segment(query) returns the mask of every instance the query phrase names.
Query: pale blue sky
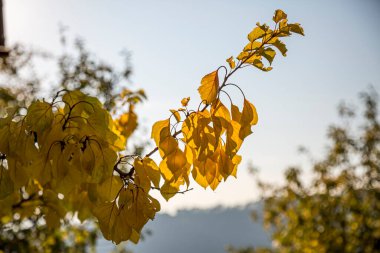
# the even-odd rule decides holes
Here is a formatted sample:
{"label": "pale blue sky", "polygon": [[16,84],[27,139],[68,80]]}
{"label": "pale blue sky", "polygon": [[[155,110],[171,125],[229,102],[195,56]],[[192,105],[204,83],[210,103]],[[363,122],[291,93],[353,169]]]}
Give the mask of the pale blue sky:
{"label": "pale blue sky", "polygon": [[238,1],[216,0],[212,1],[200,0],[184,1],[164,0],[138,1],[116,0],[4,0],[6,15],[6,28],[8,43],[21,42],[56,53],[60,52],[58,36],[58,24],[62,23],[70,28],[70,37],[81,36],[87,43],[88,47],[100,57],[117,66],[123,62],[118,53],[125,48],[131,51],[134,70],[133,80],[134,86],[144,88],[150,100],[141,108],[143,123],[148,129],[152,123],[169,115],[168,109],[177,108],[182,97],[191,96],[194,108],[198,99],[197,88],[202,77],[224,63],[229,56],[238,54],[246,42],[246,36],[257,22],[270,22],[275,9],[281,8],[288,14],[289,22],[300,22],[305,30],[306,37],[295,36],[286,40],[289,51],[286,58],[278,57],[274,64],[274,70],[268,73],[262,73],[255,69],[244,69],[234,77],[234,81],[239,84],[249,98],[257,107],[260,120],[252,135],[242,148],[243,162],[237,180],[231,179],[214,193],[197,188],[193,191],[175,198],[167,204],[163,204],[163,210],[170,211],[181,207],[198,206],[205,207],[220,204],[231,205],[244,203],[255,198],[257,193],[244,165],[250,160],[261,169],[262,177],[272,181],[279,181],[286,166],[303,163],[296,151],[301,144],[309,147],[314,154],[321,155],[325,146],[325,128],[336,119],[336,105],[343,99],[355,101],[358,92],[364,90],[370,83],[380,91],[380,51],[378,47],[380,39],[380,1],[368,0],[263,1],[245,0]]}

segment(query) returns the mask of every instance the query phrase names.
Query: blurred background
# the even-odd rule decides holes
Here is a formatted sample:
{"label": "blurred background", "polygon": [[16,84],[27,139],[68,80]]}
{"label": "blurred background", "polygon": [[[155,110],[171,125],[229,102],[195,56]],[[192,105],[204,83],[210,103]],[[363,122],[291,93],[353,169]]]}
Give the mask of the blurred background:
{"label": "blurred background", "polygon": [[[244,91],[246,96],[255,104],[259,115],[259,123],[241,149],[243,160],[236,179],[230,178],[214,192],[195,186],[193,190],[175,197],[168,202],[157,194],[162,206],[162,213],[147,225],[146,238],[138,245],[127,244],[127,249],[136,252],[222,252],[231,244],[230,251],[253,252],[253,247],[272,247],[271,233],[277,230],[264,231],[261,225],[263,218],[263,182],[269,183],[272,190],[275,186],[294,183],[285,172],[288,167],[303,168],[303,174],[295,176],[304,182],[314,184],[316,162],[331,158],[331,148],[337,139],[329,132],[332,142],[328,142],[326,132],[331,123],[340,122],[337,107],[346,101],[340,112],[370,110],[367,102],[379,102],[375,92],[380,90],[380,51],[378,47],[380,39],[380,2],[376,0],[297,1],[209,0],[178,1],[76,0],[55,1],[43,0],[3,0],[6,47],[23,56],[23,63],[34,65],[16,73],[22,80],[9,79],[9,72],[3,73],[3,88],[11,83],[15,95],[26,91],[38,97],[50,96],[59,83],[67,82],[67,87],[76,88],[74,79],[64,78],[63,70],[69,73],[70,64],[80,63],[85,51],[90,63],[96,58],[94,68],[107,66],[106,75],[116,75],[112,81],[115,92],[126,86],[134,90],[144,89],[148,99],[136,107],[136,113],[139,117],[139,127],[129,148],[149,145],[150,128],[153,123],[170,115],[169,109],[179,108],[182,97],[191,97],[190,106],[196,107],[200,101],[197,91],[201,78],[221,65],[225,65],[228,57],[237,55],[246,43],[246,36],[258,22],[271,24],[271,18],[276,8],[287,12],[289,22],[299,22],[305,30],[305,37],[295,36],[286,40],[288,51],[286,58],[277,57],[273,64],[273,70],[267,73],[251,68],[240,70],[233,79]],[[350,118],[343,112],[343,125],[359,135],[368,121],[373,123],[375,147],[379,148],[377,125],[369,118]],[[96,248],[100,253],[115,250],[113,245],[100,238]],[[107,102],[107,93],[100,84],[97,89]],[[299,155],[299,146],[307,146],[307,155]],[[364,100],[358,99],[360,92],[368,92]],[[241,101],[239,94],[231,92],[235,99]],[[26,55],[33,51],[33,62]],[[252,211],[257,214],[258,219],[252,220]],[[378,199],[378,185],[373,184]],[[17,91],[17,82],[24,85]],[[30,83],[38,83],[38,90]],[[20,94],[17,100],[24,100]],[[380,157],[376,150],[374,157]],[[358,136],[358,142],[364,139]],[[257,176],[261,183],[257,184]]]}

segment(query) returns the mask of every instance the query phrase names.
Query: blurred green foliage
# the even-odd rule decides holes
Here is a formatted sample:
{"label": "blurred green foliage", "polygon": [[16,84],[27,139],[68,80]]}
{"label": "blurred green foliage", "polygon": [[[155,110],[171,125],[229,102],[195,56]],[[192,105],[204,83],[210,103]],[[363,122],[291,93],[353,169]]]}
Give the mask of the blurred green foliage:
{"label": "blurred green foliage", "polygon": [[[312,161],[311,180],[302,180],[301,169],[296,167],[290,168],[285,172],[285,183],[281,186],[267,184],[259,179],[258,183],[261,189],[264,202],[264,211],[263,218],[265,226],[271,232],[273,241],[273,248],[269,249],[248,248],[242,249],[228,248],[229,253],[246,253],[287,252],[291,253],[304,252],[315,252],[322,253],[326,252],[369,253],[380,252],[380,129],[378,108],[379,96],[373,88],[360,95],[364,108],[363,119],[356,121],[356,111],[344,104],[339,107],[339,113],[342,119],[343,124],[330,126],[328,130],[328,138],[330,142],[324,158]],[[354,126],[359,121],[359,127]]]}

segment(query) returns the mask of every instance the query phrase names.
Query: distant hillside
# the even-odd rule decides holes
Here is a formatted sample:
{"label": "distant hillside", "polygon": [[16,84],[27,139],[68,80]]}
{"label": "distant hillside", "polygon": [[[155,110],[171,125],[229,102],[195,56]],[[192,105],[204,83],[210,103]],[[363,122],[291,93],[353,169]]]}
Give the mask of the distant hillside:
{"label": "distant hillside", "polygon": [[[204,252],[211,253],[216,253],[225,252],[226,245],[241,246],[270,246],[270,237],[263,229],[261,224],[252,220],[250,214],[253,210],[257,210],[261,215],[262,206],[259,202],[242,207],[230,208],[217,207],[217,208],[201,210],[197,209],[179,211],[175,216],[171,216],[164,214],[158,215],[153,222],[149,222],[146,228],[152,232],[152,235],[148,236],[137,245],[129,244],[127,248],[131,250],[135,253],[200,253]],[[112,243],[101,240],[98,247],[99,252],[109,252],[113,247]]]}

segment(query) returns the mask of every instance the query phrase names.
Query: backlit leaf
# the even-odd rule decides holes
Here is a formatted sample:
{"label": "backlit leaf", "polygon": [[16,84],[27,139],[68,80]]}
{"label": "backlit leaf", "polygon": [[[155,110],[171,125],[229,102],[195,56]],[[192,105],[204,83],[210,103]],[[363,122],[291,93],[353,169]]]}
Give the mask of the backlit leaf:
{"label": "backlit leaf", "polygon": [[288,24],[288,26],[290,29],[290,31],[301,35],[304,35],[304,31],[300,24],[298,23],[294,23],[292,24]]}
{"label": "backlit leaf", "polygon": [[218,90],[219,88],[219,82],[218,73],[219,72],[215,71],[208,74],[202,78],[201,83],[201,84],[198,89],[201,98],[203,103],[207,104],[211,104],[216,99]]}
{"label": "backlit leaf", "polygon": [[176,110],[171,109],[170,111],[178,123],[179,122],[181,121],[181,117],[178,111]]}
{"label": "backlit leaf", "polygon": [[234,69],[236,66],[234,58],[232,56],[230,57],[226,60],[228,63],[231,69]]}
{"label": "backlit leaf", "polygon": [[262,56],[264,57],[268,60],[269,64],[272,64],[274,58],[276,54],[276,51],[271,48],[267,48],[263,51]]}
{"label": "backlit leaf", "polygon": [[146,171],[149,178],[155,187],[157,188],[159,187],[160,179],[160,171],[157,165],[151,158],[145,157],[143,160],[143,164],[144,168]]}
{"label": "backlit leaf", "polygon": [[251,43],[252,42],[258,39],[263,37],[266,33],[266,31],[265,31],[259,26],[257,27],[255,27],[248,35],[248,39]]}
{"label": "backlit leaf", "polygon": [[270,43],[274,46],[280,51],[283,56],[286,56],[287,49],[285,45],[282,41],[278,40],[274,41],[276,42]]}
{"label": "backlit leaf", "polygon": [[182,106],[186,107],[188,104],[190,100],[190,97],[185,97],[187,98],[183,98],[181,101]]}
{"label": "backlit leaf", "polygon": [[286,19],[287,18],[287,14],[282,11],[283,10],[277,9],[279,10],[276,10],[274,15],[273,17],[273,21],[277,23],[283,19]]}
{"label": "backlit leaf", "polygon": [[151,138],[153,138],[157,146],[159,146],[161,138],[161,132],[164,131],[166,136],[170,135],[170,128],[169,130],[170,123],[169,119],[165,119],[167,120],[158,121],[153,125],[151,134]]}
{"label": "backlit leaf", "polygon": [[13,182],[10,177],[9,173],[10,172],[1,165],[0,166],[0,199],[4,199],[6,197],[14,191],[14,186]]}
{"label": "backlit leaf", "polygon": [[32,131],[34,131],[39,134],[40,133],[41,133],[51,126],[54,116],[52,110],[52,106],[48,103],[39,101],[35,101],[29,106],[28,111],[26,118],[26,121]]}

